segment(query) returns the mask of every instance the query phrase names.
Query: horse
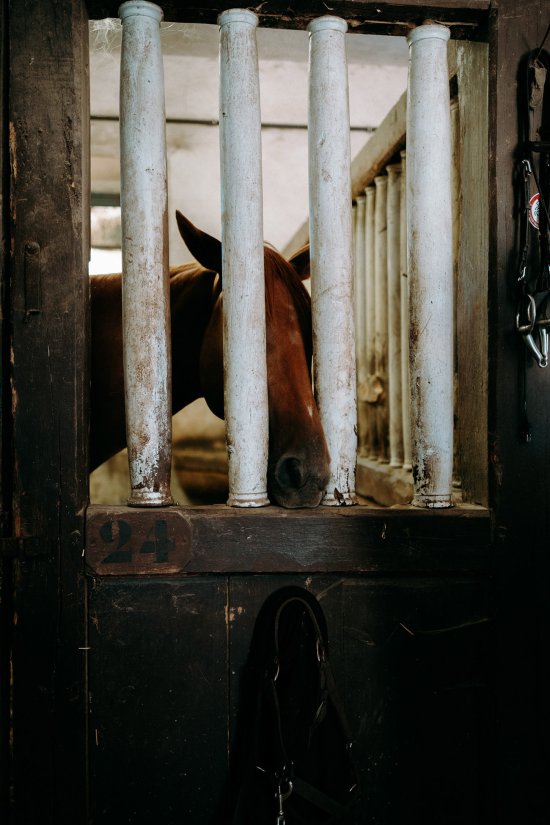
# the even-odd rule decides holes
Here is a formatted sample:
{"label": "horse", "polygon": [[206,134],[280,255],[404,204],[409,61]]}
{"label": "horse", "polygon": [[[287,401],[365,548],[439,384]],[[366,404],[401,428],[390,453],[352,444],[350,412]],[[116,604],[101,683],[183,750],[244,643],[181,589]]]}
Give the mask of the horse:
{"label": "horse", "polygon": [[[309,251],[305,247],[287,261],[272,247],[264,245],[266,318],[266,343],[269,419],[269,446],[267,476],[268,494],[272,502],[287,508],[316,507],[322,498],[329,476],[328,450],[311,384],[312,333],[310,297],[302,281],[309,276]],[[223,293],[222,289],[221,242],[194,226],[178,211],[176,217],[180,234],[197,263],[188,263],[170,270],[171,345],[172,351],[172,415],[203,395],[212,413],[223,419],[223,356],[222,333]],[[90,280],[91,312],[91,393],[90,472],[125,446],[125,408],[123,380],[121,274],[92,276]]]}

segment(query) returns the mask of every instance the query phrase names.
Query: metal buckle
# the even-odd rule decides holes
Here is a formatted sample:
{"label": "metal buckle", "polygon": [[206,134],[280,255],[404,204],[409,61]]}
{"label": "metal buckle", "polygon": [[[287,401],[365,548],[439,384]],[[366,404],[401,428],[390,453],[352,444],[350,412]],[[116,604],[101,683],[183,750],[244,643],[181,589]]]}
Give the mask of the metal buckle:
{"label": "metal buckle", "polygon": [[[548,366],[549,344],[549,337],[550,317],[548,317],[549,301],[549,295],[541,303],[538,313],[534,297],[527,292],[523,297],[525,305],[520,301],[516,315],[516,331],[522,335],[525,345],[539,367],[544,368]],[[540,347],[536,343],[532,333],[536,326]]]}
{"label": "metal buckle", "polygon": [[282,790],[282,785],[278,786],[277,796],[278,800],[278,805],[279,809],[276,821],[276,825],[285,825],[285,819],[283,807],[283,802],[289,797],[293,790],[293,786],[292,782],[288,778],[287,783],[287,790],[285,791]]}
{"label": "metal buckle", "polygon": [[[516,329],[518,333],[524,335],[532,333],[536,319],[536,303],[534,297],[528,293],[525,294],[518,305],[516,316]],[[525,307],[522,307],[522,300],[525,300]],[[523,319],[527,319],[525,323],[523,323]]]}
{"label": "metal buckle", "polygon": [[324,647],[320,639],[318,637],[316,640],[316,653],[317,659],[320,664],[325,662],[325,654]]}
{"label": "metal buckle", "polygon": [[548,365],[549,347],[549,336],[550,318],[549,314],[550,306],[550,293],[545,296],[539,306],[535,323],[538,333],[540,349],[542,359],[538,366],[543,368]]}

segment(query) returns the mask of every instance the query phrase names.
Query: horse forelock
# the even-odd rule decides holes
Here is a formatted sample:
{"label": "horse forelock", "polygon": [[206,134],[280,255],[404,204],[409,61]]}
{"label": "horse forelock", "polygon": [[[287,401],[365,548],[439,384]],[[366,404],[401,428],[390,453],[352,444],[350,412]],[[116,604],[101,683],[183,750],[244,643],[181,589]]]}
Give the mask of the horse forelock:
{"label": "horse forelock", "polygon": [[209,271],[195,261],[191,261],[175,267],[170,268],[170,281],[175,282],[179,280],[187,280]]}
{"label": "horse forelock", "polygon": [[[303,284],[302,280],[291,264],[281,256],[275,248],[267,243],[264,248],[265,286],[266,315],[268,320],[274,320],[278,298],[275,286],[277,282],[282,283],[288,291],[295,309],[308,360],[311,358],[311,341],[312,335],[311,312],[311,302],[309,294]],[[179,266],[170,270],[170,277],[172,288],[179,284],[183,285],[202,280],[202,276],[211,275],[211,271],[206,269],[197,263],[191,262]],[[217,299],[220,288],[220,281],[216,279],[212,285],[212,308]]]}
{"label": "horse forelock", "polygon": [[309,294],[304,286],[302,281],[298,274],[289,262],[284,259],[274,248],[265,245],[265,268],[266,315],[268,319],[273,319],[277,299],[274,287],[276,280],[282,282],[287,289],[292,299],[297,315],[308,358],[311,354],[311,302]]}
{"label": "horse forelock", "polygon": [[170,269],[170,281],[171,303],[187,295],[202,295],[201,301],[206,300],[211,311],[220,293],[219,276],[214,272],[205,268],[199,263],[192,261]]}

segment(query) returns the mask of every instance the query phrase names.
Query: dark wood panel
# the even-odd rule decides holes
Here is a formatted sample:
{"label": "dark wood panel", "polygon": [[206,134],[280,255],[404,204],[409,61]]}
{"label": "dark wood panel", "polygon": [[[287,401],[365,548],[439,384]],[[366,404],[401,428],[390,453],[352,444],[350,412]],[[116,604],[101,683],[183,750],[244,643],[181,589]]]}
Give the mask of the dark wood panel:
{"label": "dark wood panel", "polygon": [[[253,7],[260,19],[260,26],[296,29],[305,29],[311,20],[322,15],[333,14],[346,18],[351,32],[406,35],[411,26],[421,23],[428,19],[436,19],[451,26],[453,37],[464,39],[485,39],[488,10],[490,6],[489,0],[443,0],[427,5],[418,0],[403,0],[397,3],[384,1],[375,3],[362,0],[334,0],[329,5],[321,0],[295,0],[291,3],[286,0],[269,0]],[[216,24],[218,13],[235,6],[230,2],[213,2],[209,0],[193,0],[189,3],[178,0],[166,0],[161,3],[166,21]],[[119,3],[112,0],[88,0],[87,5],[90,18],[118,17]]]}
{"label": "dark wood panel", "polygon": [[314,593],[322,605],[328,623],[330,659],[355,740],[353,750],[362,785],[362,801],[353,825],[370,821],[385,825],[400,825],[403,821],[433,823],[485,825],[490,821],[494,778],[491,767],[494,718],[492,673],[493,615],[492,597],[487,582],[464,579],[373,579],[368,577],[286,576],[231,577],[229,601],[230,703],[233,720],[232,752],[236,760],[232,785],[235,792],[239,782],[239,763],[254,716],[254,698],[247,695],[245,704],[240,691],[255,620],[262,603],[274,590],[289,584],[302,586]]}
{"label": "dark wood panel", "polygon": [[[8,457],[11,453],[10,447],[11,425],[11,403],[9,387],[9,325],[6,321],[9,317],[9,276],[8,272],[9,250],[9,162],[8,125],[9,121],[7,80],[9,76],[7,3],[3,1],[0,5],[0,539],[11,534],[11,462]],[[0,820],[7,822],[9,814],[10,750],[10,692],[9,681],[6,677],[10,667],[12,626],[12,560],[0,556]]]}
{"label": "dark wood panel", "polygon": [[93,823],[187,823],[191,825],[226,822],[229,796],[238,786],[237,762],[229,787],[227,769],[229,724],[231,756],[236,759],[249,731],[254,696],[243,707],[241,690],[255,620],[265,599],[278,588],[291,584],[305,587],[318,597],[328,622],[330,659],[355,739],[355,758],[362,782],[362,804],[353,825],[370,820],[386,825],[401,823],[404,817],[428,823],[487,823],[492,780],[490,747],[493,718],[490,680],[492,607],[487,581],[466,579],[374,579],[367,577],[283,575],[173,579],[96,579],[90,582],[89,604],[90,736],[90,786]]}
{"label": "dark wood panel", "polygon": [[539,369],[531,360],[527,366],[527,410],[533,434],[530,444],[520,438],[522,366],[526,351],[515,330],[518,256],[517,241],[517,195],[514,189],[514,161],[519,143],[517,103],[519,63],[529,51],[539,48],[549,23],[548,0],[499,0],[493,23],[490,43],[489,206],[494,215],[489,222],[490,242],[490,434],[489,443],[491,499],[495,508],[498,610],[498,705],[497,776],[498,823],[537,822],[548,819],[547,769],[550,722],[546,697],[550,694],[550,666],[547,641],[550,634],[550,603],[548,599],[550,512],[548,505],[550,426],[550,370]]}
{"label": "dark wood panel", "polygon": [[460,44],[457,51],[459,155],[458,173],[460,177],[460,235],[456,282],[456,367],[458,383],[456,421],[456,463],[464,500],[486,505],[488,501],[487,399],[488,367],[487,351],[488,343],[487,293],[488,267],[488,123],[488,50],[486,44]]}
{"label": "dark wood panel", "polygon": [[345,694],[357,735],[355,754],[362,773],[365,813],[385,825],[399,824],[407,818],[415,822],[457,824],[490,822],[493,778],[491,773],[494,720],[491,657],[492,621],[485,587],[462,581],[387,582],[371,583],[357,581],[346,587],[344,600]]}
{"label": "dark wood panel", "polygon": [[8,5],[10,62],[9,89],[11,170],[10,188],[11,350],[11,402],[14,430],[13,463],[14,472],[13,529],[16,538],[31,538],[40,552],[18,558],[14,563],[15,612],[13,663],[13,729],[15,801],[18,822],[37,823],[83,822],[85,818],[85,756],[84,623],[82,575],[83,514],[87,499],[87,344],[88,178],[84,158],[88,132],[87,17],[81,0],[46,1],[38,3],[13,2]]}
{"label": "dark wood panel", "polygon": [[226,582],[222,576],[214,580],[195,578],[185,580],[105,579],[92,581],[89,594],[90,752],[91,821],[98,825],[150,825],[157,822],[166,825],[205,825],[219,816],[218,822],[225,822],[223,792],[227,768],[227,665]]}
{"label": "dark wood panel", "polygon": [[[188,559],[184,567],[186,573],[221,572],[371,572],[446,573],[465,570],[483,572],[490,566],[490,523],[488,512],[480,508],[429,512],[414,508],[394,509],[355,507],[292,511],[271,507],[255,511],[234,509],[222,506],[176,509],[187,522],[191,538]],[[131,508],[98,506],[88,508],[89,539],[87,543],[88,566],[98,574],[101,570],[100,559],[112,551],[113,543],[97,544],[98,526],[124,521],[133,516]],[[159,513],[141,510],[140,519],[144,520],[143,533],[152,532]],[[135,572],[148,572],[149,562],[142,563],[136,558]],[[115,575],[117,565],[110,565],[109,573]]]}

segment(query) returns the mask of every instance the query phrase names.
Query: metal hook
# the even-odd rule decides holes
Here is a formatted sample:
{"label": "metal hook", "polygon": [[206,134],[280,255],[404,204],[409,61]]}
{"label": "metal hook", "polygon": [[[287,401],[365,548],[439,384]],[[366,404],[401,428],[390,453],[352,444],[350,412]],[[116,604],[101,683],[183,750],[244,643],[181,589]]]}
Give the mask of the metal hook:
{"label": "metal hook", "polygon": [[548,366],[549,342],[549,337],[548,330],[544,327],[539,328],[539,339],[541,355],[541,361],[537,363],[539,367],[544,368]]}
{"label": "metal hook", "polygon": [[538,331],[539,347],[541,355],[541,359],[538,363],[539,367],[544,368],[548,365],[549,345],[549,336],[550,318],[549,314],[550,302],[550,294],[547,294],[539,306],[535,325]]}
{"label": "metal hook", "polygon": [[285,820],[283,808],[283,802],[289,797],[293,790],[293,786],[292,782],[288,779],[288,787],[287,791],[283,792],[281,784],[278,787],[277,796],[279,809],[276,822],[276,825],[285,825]]}
{"label": "metal hook", "polygon": [[527,292],[522,298],[526,300],[525,313],[526,323],[522,323],[522,311],[521,300],[516,315],[516,329],[520,334],[524,335],[532,333],[536,319],[537,312],[536,309],[536,303],[534,297]]}
{"label": "metal hook", "polygon": [[546,322],[541,319],[541,324],[539,328],[539,340],[541,340],[542,350],[538,347],[533,336],[533,330],[537,321],[537,309],[534,297],[527,292],[523,297],[526,303],[524,308],[520,302],[516,316],[516,329],[522,336],[525,344],[540,368],[547,367],[548,361],[548,334],[546,328]]}
{"label": "metal hook", "polygon": [[531,333],[526,333],[528,334],[523,334],[523,339],[525,344],[537,363],[539,367],[543,368],[547,366],[548,361],[543,354],[537,345]]}

